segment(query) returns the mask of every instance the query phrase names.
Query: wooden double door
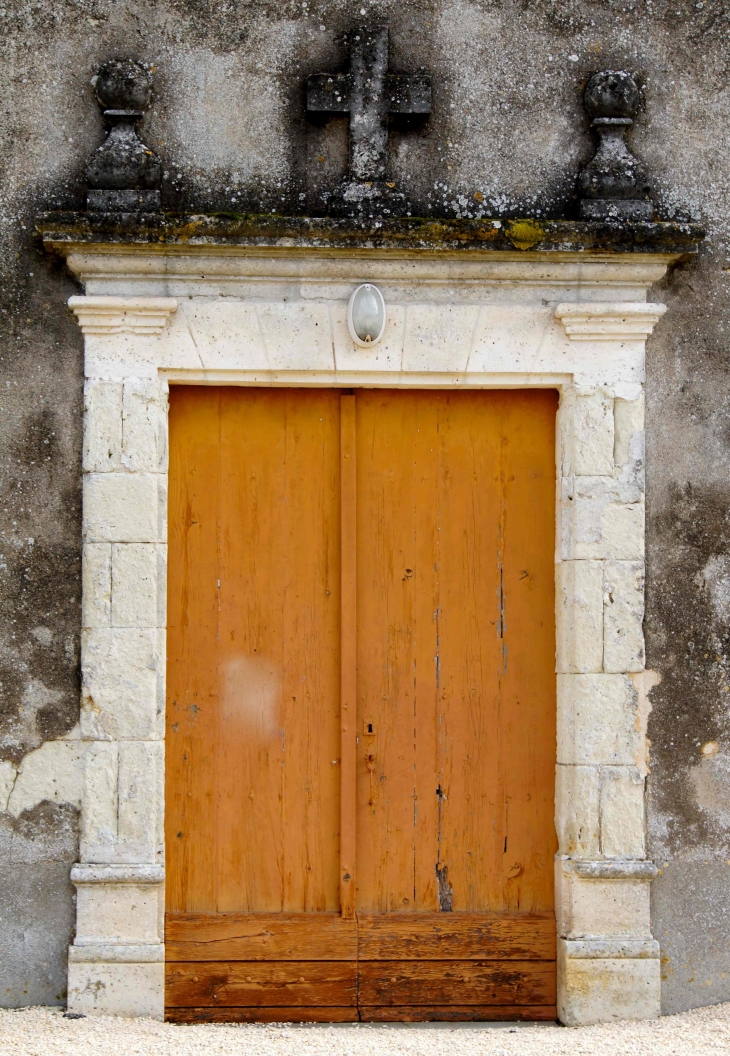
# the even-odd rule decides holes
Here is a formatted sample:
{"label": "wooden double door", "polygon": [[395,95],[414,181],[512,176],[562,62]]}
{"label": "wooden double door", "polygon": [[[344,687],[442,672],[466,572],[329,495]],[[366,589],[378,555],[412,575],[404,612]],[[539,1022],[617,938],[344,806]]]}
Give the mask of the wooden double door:
{"label": "wooden double door", "polygon": [[474,392],[178,387],[171,390],[166,778],[166,1015],[173,1020],[454,1020],[555,1018],[555,932],[553,892],[555,723],[554,606],[555,392]]}

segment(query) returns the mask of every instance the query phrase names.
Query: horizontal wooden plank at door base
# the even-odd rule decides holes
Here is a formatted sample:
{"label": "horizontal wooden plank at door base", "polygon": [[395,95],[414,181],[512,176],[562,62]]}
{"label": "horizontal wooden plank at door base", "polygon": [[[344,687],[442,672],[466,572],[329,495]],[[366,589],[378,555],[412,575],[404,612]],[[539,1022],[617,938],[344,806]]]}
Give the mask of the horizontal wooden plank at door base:
{"label": "horizontal wooden plank at door base", "polygon": [[357,962],[329,961],[226,962],[167,963],[165,974],[165,1002],[167,1007],[198,1007],[208,1005],[214,1007],[245,1006],[252,1007],[351,1006],[356,1005],[357,977]]}
{"label": "horizontal wooden plank at door base", "polygon": [[477,959],[556,960],[556,933],[555,916],[553,912],[513,914],[453,913],[358,914],[358,957],[360,961]]}
{"label": "horizontal wooden plank at door base", "polygon": [[285,1023],[318,1022],[324,1023],[357,1022],[360,1018],[356,1007],[231,1007],[221,1008],[201,1007],[167,1008],[165,1014],[165,1021],[182,1024],[188,1024],[209,1022],[228,1023],[247,1023],[252,1022]]}
{"label": "horizontal wooden plank at door base", "polygon": [[167,962],[215,961],[354,961],[357,957],[357,926],[355,920],[345,920],[338,914],[167,914],[165,928]]}
{"label": "horizontal wooden plank at door base", "polygon": [[441,1006],[454,1005],[553,1005],[556,1001],[556,978],[554,961],[455,961],[440,961],[360,962],[358,966],[358,1006],[388,1006],[393,1007],[423,1005]]}
{"label": "horizontal wooden plank at door base", "polygon": [[280,1023],[319,1022],[325,1023],[348,1022],[462,1022],[556,1021],[557,1017],[556,1006],[537,1005],[533,1006],[446,1006],[442,1007],[416,1006],[402,1008],[368,1007],[359,1010],[353,1007],[295,1008],[276,1007],[272,1008],[250,1007],[217,1008],[197,1007],[167,1009],[165,1017],[168,1022],[187,1024],[206,1022],[231,1023],[267,1022]]}
{"label": "horizontal wooden plank at door base", "polygon": [[461,1006],[441,1006],[360,1007],[360,1020],[364,1022],[464,1022],[555,1021],[557,1017],[556,1005],[529,1005],[525,1006],[503,1005],[492,1005],[478,1006],[465,1005]]}

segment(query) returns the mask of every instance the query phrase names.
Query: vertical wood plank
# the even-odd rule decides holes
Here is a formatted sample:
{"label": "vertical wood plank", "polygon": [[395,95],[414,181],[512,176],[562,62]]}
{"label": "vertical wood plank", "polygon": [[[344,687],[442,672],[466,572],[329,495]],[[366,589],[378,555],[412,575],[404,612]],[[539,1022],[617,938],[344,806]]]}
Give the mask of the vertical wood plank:
{"label": "vertical wood plank", "polygon": [[215,905],[217,865],[215,857],[200,856],[197,842],[189,833],[212,833],[215,828],[215,803],[208,791],[214,780],[216,739],[213,724],[199,721],[216,692],[216,670],[210,659],[215,654],[218,631],[217,613],[218,531],[220,500],[220,390],[182,386],[171,388],[169,422],[170,437],[169,498],[168,620],[166,747],[165,781],[166,899],[169,910],[205,910]]}
{"label": "vertical wood plank", "polygon": [[503,728],[502,780],[509,809],[506,818],[502,876],[503,904],[506,911],[539,911],[554,906],[554,872],[552,863],[557,846],[554,825],[554,787],[556,728],[556,709],[554,669],[555,646],[554,619],[554,506],[555,502],[554,435],[558,394],[549,391],[514,394],[510,401],[502,400],[501,429],[504,508],[503,549],[504,637],[506,663],[502,678]]}
{"label": "vertical wood plank", "polygon": [[555,833],[548,807],[553,802],[555,746],[553,583],[554,517],[554,424],[556,397],[554,392],[392,392],[369,389],[358,396],[358,725],[373,724],[374,803],[362,750],[358,755],[358,913],[427,912],[549,911],[553,909],[552,873]]}
{"label": "vertical wood plank", "polygon": [[374,728],[368,747],[374,756],[373,796],[362,750],[358,757],[358,913],[438,910],[437,865],[438,788],[438,689],[434,678],[437,647],[438,574],[437,535],[433,498],[438,462],[436,404],[430,393],[369,390],[358,395],[358,731]]}
{"label": "vertical wood plank", "polygon": [[341,413],[341,472],[340,491],[341,513],[341,609],[340,622],[341,644],[341,785],[340,818],[340,895],[341,913],[344,918],[353,918],[355,913],[356,798],[356,754],[357,750],[356,705],[356,421],[356,396],[342,396],[340,401]]}
{"label": "vertical wood plank", "polygon": [[339,679],[339,393],[331,390],[203,389],[182,386],[171,390],[170,506],[166,851],[169,876],[167,910],[178,913],[337,912],[339,899],[338,846],[339,810]]}

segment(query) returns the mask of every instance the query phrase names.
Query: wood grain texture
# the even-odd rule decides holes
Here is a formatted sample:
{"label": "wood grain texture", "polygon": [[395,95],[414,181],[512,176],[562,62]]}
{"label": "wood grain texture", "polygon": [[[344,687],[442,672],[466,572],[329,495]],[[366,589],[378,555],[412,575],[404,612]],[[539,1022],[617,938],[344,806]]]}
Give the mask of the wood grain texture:
{"label": "wood grain texture", "polygon": [[340,905],[343,918],[354,918],[356,885],[356,831],[357,729],[356,720],[357,698],[357,623],[356,596],[357,540],[356,511],[357,507],[356,450],[356,397],[342,396],[340,402],[340,485],[341,563],[340,658],[341,684],[340,693],[341,770],[340,797]]}
{"label": "wood grain texture", "polygon": [[355,962],[332,962],[234,961],[236,962],[167,963],[165,975],[165,1007],[217,1007],[240,1006],[259,1007],[340,1006],[351,1007],[356,1005],[357,969]]}
{"label": "wood grain texture", "polygon": [[177,912],[338,911],[339,797],[339,394],[324,390],[309,391],[304,399],[296,390],[172,388],[170,396],[170,449],[167,756],[166,783],[167,909]]}
{"label": "wood grain texture", "polygon": [[359,914],[357,923],[358,943],[358,957],[360,961],[473,959],[556,960],[556,927],[554,913],[528,914],[477,914],[452,912],[428,914]]}
{"label": "wood grain texture", "polygon": [[358,966],[358,1006],[363,1006],[462,1005],[554,1005],[556,1001],[555,963],[546,961],[449,961],[360,962]]}
{"label": "wood grain texture", "polygon": [[360,1018],[356,1007],[305,1007],[237,1007],[215,1008],[203,1006],[178,1008],[168,1007],[165,1011],[165,1020],[172,1023],[189,1024],[208,1022],[219,1023],[246,1023],[253,1022],[286,1023],[319,1022],[325,1023],[342,1022],[357,1022]]}
{"label": "wood grain texture", "polygon": [[357,960],[357,926],[354,920],[344,920],[337,914],[260,914],[255,916],[239,914],[200,915],[167,914],[165,927],[166,961],[173,962],[254,960],[269,961]]}
{"label": "wood grain texture", "polygon": [[[435,911],[550,911],[553,907],[555,719],[554,634],[554,439],[556,396],[553,392],[475,392],[465,393],[364,391],[358,395],[358,726],[362,740],[358,787],[358,912]],[[367,773],[367,757],[374,759],[374,774]]]}
{"label": "wood grain texture", "polygon": [[348,1020],[359,1002],[362,1018],[555,1018],[555,942],[553,893],[555,721],[554,614],[555,392],[361,391],[355,396],[320,390],[172,387],[170,402],[170,459],[166,798],[168,994],[171,1018]]}
{"label": "wood grain texture", "polygon": [[440,1007],[427,1005],[423,1006],[381,1007],[364,1006],[359,1009],[359,1019],[364,1022],[476,1022],[545,1021],[554,1022],[557,1018],[557,1010],[555,1005],[529,1005],[523,1006],[507,1005],[463,1006],[453,1005]]}

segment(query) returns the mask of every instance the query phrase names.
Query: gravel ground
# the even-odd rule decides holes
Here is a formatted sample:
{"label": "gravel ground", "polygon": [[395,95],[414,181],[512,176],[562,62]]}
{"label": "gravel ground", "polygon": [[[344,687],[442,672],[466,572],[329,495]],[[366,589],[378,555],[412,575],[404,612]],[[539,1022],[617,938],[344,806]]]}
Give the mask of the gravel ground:
{"label": "gravel ground", "polygon": [[624,1022],[587,1028],[567,1029],[549,1025],[458,1025],[370,1026],[214,1025],[178,1026],[147,1020],[121,1020],[104,1017],[75,1020],[65,1019],[61,1011],[48,1009],[0,1010],[0,1056],[200,1056],[356,1056],[463,1056],[467,1046],[469,1056],[626,1056],[700,1056],[704,1054],[730,1054],[730,1002],[647,1023]]}

